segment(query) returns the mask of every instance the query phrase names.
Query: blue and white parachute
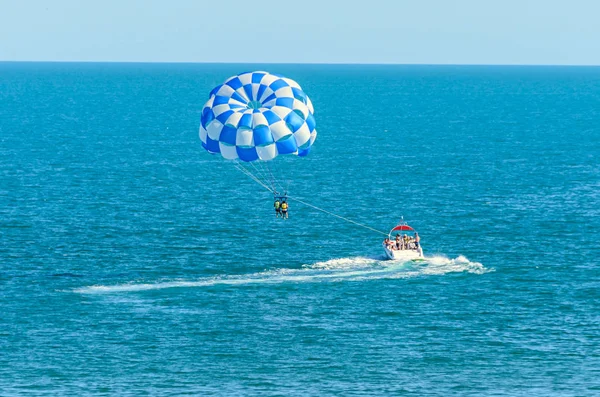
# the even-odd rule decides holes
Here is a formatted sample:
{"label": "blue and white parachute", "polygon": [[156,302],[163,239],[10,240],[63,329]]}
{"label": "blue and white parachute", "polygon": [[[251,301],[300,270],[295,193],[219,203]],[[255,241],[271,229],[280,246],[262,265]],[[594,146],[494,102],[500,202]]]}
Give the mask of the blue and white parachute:
{"label": "blue and white parachute", "polygon": [[231,77],[211,91],[209,99],[203,107],[199,134],[203,146],[209,153],[220,154],[226,159],[247,162],[274,160],[278,155],[292,154],[299,156],[307,156],[316,137],[314,110],[311,101],[296,82],[287,78],[262,71],[244,73]]}

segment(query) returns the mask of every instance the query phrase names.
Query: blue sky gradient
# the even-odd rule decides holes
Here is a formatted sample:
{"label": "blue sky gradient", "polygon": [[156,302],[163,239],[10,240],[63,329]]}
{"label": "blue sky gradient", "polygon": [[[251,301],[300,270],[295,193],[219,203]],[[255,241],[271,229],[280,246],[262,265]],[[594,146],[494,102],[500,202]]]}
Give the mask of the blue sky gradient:
{"label": "blue sky gradient", "polygon": [[557,1],[527,0],[418,0],[373,0],[353,3],[327,0],[281,1],[125,0],[84,1],[66,0],[0,0],[0,61],[101,61],[291,63],[501,64],[600,65],[600,1],[588,0]]}

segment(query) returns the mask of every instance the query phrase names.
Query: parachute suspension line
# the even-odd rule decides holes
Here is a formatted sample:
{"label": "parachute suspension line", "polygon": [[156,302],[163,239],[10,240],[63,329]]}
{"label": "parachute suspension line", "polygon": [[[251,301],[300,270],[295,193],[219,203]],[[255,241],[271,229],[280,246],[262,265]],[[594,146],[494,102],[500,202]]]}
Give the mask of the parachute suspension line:
{"label": "parachute suspension line", "polygon": [[253,167],[257,174],[259,179],[264,183],[270,186],[273,192],[281,192],[281,188],[276,178],[271,169],[270,165],[271,161],[256,161],[254,162],[249,162],[250,166]]}
{"label": "parachute suspension line", "polygon": [[[268,177],[262,168],[254,164],[254,162],[249,162],[250,166],[254,168],[257,174],[257,177],[262,180],[263,183],[268,184],[269,184]],[[270,189],[274,190],[272,185]],[[259,164],[261,163],[259,162],[258,162]]]}
{"label": "parachute suspension line", "polygon": [[[281,171],[279,165],[275,162],[273,162],[273,171],[275,174],[276,175],[284,175]],[[280,181],[280,183],[278,183],[280,191],[278,192],[285,194],[286,194],[288,190],[286,186],[284,190],[283,181]],[[277,180],[274,176],[273,179],[277,181]]]}
{"label": "parachute suspension line", "polygon": [[272,189],[260,180],[255,176],[248,170],[243,167],[239,162],[235,162],[234,165],[236,169],[242,173],[243,173],[263,187],[269,191],[273,193],[274,193],[274,190]]}
{"label": "parachute suspension line", "polygon": [[237,168],[251,178],[261,184],[265,184],[258,174],[257,175],[253,174],[249,168],[244,165],[245,164],[240,162],[236,164]]}
{"label": "parachute suspension line", "polygon": [[274,175],[271,169],[272,168],[270,164],[273,161],[269,161],[264,164],[266,171],[270,177],[271,182],[275,191],[278,191],[279,189],[276,177]]}
{"label": "parachute suspension line", "polygon": [[251,173],[243,167],[241,166],[236,165],[236,167],[239,171],[243,173],[253,180],[266,189],[271,192],[273,192],[273,190],[271,188],[261,181]]}
{"label": "parachute suspension line", "polygon": [[296,197],[292,197],[288,196],[288,199],[291,199],[299,202],[314,209],[325,213],[338,218],[354,224],[356,225],[383,235],[388,235],[388,233],[375,229],[363,224],[356,222],[352,220],[333,213],[313,205],[302,200]]}
{"label": "parachute suspension line", "polygon": [[[269,173],[270,174],[272,183],[275,191],[276,191],[280,188],[279,187],[277,183],[277,180],[274,175],[269,164],[267,163],[265,166]],[[278,173],[276,172],[275,172],[276,174]],[[282,193],[281,190],[280,193]]]}
{"label": "parachute suspension line", "polygon": [[272,173],[270,172],[269,161],[258,161],[259,165],[258,165],[264,174],[265,176],[265,181],[268,181],[273,191],[277,191],[277,188],[275,178],[274,178]]}
{"label": "parachute suspension line", "polygon": [[[248,176],[252,176],[252,179],[256,180],[263,185],[267,185],[270,191],[275,192],[276,190],[275,186],[272,180],[270,180],[269,176],[264,166],[261,161],[254,162],[248,162],[249,167],[244,167],[242,162],[237,162],[243,169],[247,174]],[[254,170],[254,175],[250,169],[251,166]]]}
{"label": "parachute suspension line", "polygon": [[[289,191],[289,188],[291,181],[290,179],[286,179],[285,181],[282,181],[282,183],[285,182],[285,191]],[[289,175],[288,176],[289,178]]]}
{"label": "parachute suspension line", "polygon": [[240,163],[239,163],[236,161],[234,165],[238,170],[251,178],[256,181],[259,179],[253,175]]}

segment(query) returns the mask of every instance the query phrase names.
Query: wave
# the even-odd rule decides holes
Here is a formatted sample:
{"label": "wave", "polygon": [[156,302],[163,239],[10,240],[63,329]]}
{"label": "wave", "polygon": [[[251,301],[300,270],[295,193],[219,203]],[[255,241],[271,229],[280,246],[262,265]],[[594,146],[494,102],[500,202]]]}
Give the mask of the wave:
{"label": "wave", "polygon": [[414,277],[440,275],[463,272],[480,275],[492,271],[478,262],[472,262],[463,256],[452,259],[441,256],[426,257],[423,261],[412,262],[394,261],[385,260],[384,255],[375,257],[356,257],[340,258],[304,265],[299,269],[291,269],[281,268],[255,273],[240,275],[230,275],[204,278],[192,281],[183,280],[160,281],[153,283],[129,283],[113,285],[98,285],[76,288],[72,292],[86,294],[131,292],[177,288],[203,287],[223,285],[230,286],[240,286],[258,284],[272,284],[322,282],[359,281],[385,279],[414,278]]}

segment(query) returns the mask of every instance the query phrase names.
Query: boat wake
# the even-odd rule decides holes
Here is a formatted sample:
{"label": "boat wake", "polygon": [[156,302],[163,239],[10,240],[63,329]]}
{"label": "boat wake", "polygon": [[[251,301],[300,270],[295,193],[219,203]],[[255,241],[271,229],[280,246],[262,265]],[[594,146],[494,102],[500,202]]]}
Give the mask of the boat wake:
{"label": "boat wake", "polygon": [[481,263],[469,261],[464,255],[451,259],[440,256],[426,257],[422,260],[405,262],[385,260],[385,256],[379,257],[355,257],[334,259],[303,266],[298,269],[287,269],[283,268],[248,274],[207,277],[191,281],[187,280],[180,280],[164,281],[153,283],[132,283],[112,285],[99,285],[89,286],[73,289],[74,293],[89,294],[131,292],[179,288],[220,286],[239,286],[263,284],[305,283],[326,282],[361,281],[383,279],[398,279],[459,273],[483,274],[494,270],[484,267]]}

